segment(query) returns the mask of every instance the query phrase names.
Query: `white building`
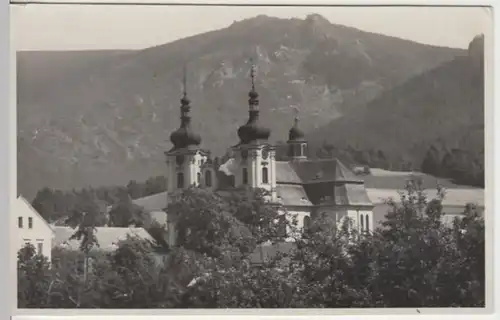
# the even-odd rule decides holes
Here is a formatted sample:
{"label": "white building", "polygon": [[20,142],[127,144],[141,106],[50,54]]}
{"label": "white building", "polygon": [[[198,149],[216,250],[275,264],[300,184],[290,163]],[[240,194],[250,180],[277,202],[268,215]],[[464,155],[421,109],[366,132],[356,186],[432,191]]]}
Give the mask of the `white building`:
{"label": "white building", "polygon": [[28,243],[32,244],[36,249],[38,254],[42,254],[47,257],[50,262],[51,257],[52,241],[54,232],[50,225],[46,221],[31,205],[24,197],[19,196],[14,203],[14,207],[11,214],[15,217],[13,223],[15,223],[15,243],[16,253]]}

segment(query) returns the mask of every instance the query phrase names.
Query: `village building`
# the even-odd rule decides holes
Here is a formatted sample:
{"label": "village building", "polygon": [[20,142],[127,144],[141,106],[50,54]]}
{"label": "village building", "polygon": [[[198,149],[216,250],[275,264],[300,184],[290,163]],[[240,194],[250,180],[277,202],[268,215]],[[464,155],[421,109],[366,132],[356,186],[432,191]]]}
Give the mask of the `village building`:
{"label": "village building", "polygon": [[52,228],[47,222],[32,206],[23,196],[19,196],[14,202],[14,208],[12,212],[15,217],[14,222],[16,225],[14,230],[16,230],[14,239],[15,243],[14,250],[17,252],[28,244],[33,245],[37,253],[46,256],[50,262],[51,256],[52,242],[54,234],[54,230]]}

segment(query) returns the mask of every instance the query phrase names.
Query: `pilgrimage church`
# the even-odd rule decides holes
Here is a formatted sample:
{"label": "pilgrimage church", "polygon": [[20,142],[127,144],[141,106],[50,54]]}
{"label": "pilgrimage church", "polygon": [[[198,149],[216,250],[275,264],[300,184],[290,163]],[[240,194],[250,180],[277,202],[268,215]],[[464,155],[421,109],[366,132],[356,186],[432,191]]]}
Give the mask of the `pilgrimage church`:
{"label": "pilgrimage church", "polygon": [[317,215],[325,213],[329,215],[339,224],[348,216],[355,227],[362,232],[373,230],[373,205],[368,196],[362,179],[358,177],[345,165],[336,159],[318,160],[311,160],[306,157],[307,144],[304,133],[299,127],[299,122],[297,116],[289,131],[288,140],[288,161],[276,161],[276,148],[269,143],[270,129],[263,127],[259,121],[259,96],[254,85],[255,68],[252,67],[251,75],[252,83],[248,101],[249,107],[247,121],[236,132],[240,142],[231,148],[233,156],[226,162],[218,166],[211,160],[209,152],[200,148],[202,138],[191,129],[190,104],[185,88],[180,107],[180,127],[169,136],[174,147],[165,153],[166,157],[168,186],[166,192],[134,200],[135,204],[143,207],[158,222],[167,228],[168,242],[172,245],[176,244],[175,217],[169,216],[167,211],[168,193],[194,185],[215,190],[245,186],[264,189],[270,192],[270,201],[281,204],[289,214],[296,215],[299,229],[304,230]]}

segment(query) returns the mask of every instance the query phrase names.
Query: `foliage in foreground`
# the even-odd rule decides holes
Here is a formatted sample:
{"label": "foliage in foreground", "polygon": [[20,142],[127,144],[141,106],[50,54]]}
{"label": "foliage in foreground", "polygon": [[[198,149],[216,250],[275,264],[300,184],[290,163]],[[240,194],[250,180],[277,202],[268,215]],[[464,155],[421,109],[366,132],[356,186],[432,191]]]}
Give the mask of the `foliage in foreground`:
{"label": "foliage in foreground", "polygon": [[[182,245],[171,249],[166,258],[157,254],[151,244],[135,238],[129,238],[119,243],[116,251],[107,253],[81,251],[71,252],[60,249],[54,251],[51,268],[47,260],[35,254],[34,248],[26,247],[18,253],[18,303],[20,308],[296,308],[387,307],[485,307],[485,293],[484,220],[473,205],[467,205],[462,220],[455,220],[452,225],[443,225],[441,218],[444,212],[440,202],[445,195],[439,190],[436,199],[428,200],[417,182],[409,182],[398,203],[391,201],[383,228],[371,234],[360,234],[346,225],[337,231],[331,227],[331,216],[316,218],[306,239],[296,238],[292,251],[277,254],[274,258],[258,266],[253,264],[252,255],[259,243],[282,241],[279,208],[265,206],[261,193],[236,192],[220,196],[203,189],[188,189],[176,195],[169,208],[173,212],[180,212],[178,242]],[[88,268],[82,268],[82,261],[87,261]],[[293,220],[287,229],[293,231]]]}

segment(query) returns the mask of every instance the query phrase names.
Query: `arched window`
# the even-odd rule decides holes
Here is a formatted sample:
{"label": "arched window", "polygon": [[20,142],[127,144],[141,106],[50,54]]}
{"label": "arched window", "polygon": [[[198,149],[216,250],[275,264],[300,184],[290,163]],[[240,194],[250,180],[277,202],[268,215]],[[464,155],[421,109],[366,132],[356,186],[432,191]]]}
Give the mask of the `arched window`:
{"label": "arched window", "polygon": [[285,215],[282,215],[278,220],[278,236],[281,237],[285,238],[287,235],[287,223]]}
{"label": "arched window", "polygon": [[295,150],[294,155],[297,156],[301,156],[301,146],[300,144],[296,144],[295,146]]}
{"label": "arched window", "polygon": [[248,184],[248,172],[247,168],[243,168],[242,171],[242,182],[244,185]]}
{"label": "arched window", "polygon": [[360,229],[363,233],[364,229],[364,215],[362,214],[360,214]]}
{"label": "arched window", "polygon": [[368,214],[365,216],[366,220],[366,231],[368,232],[370,231],[369,220],[369,216]]}
{"label": "arched window", "polygon": [[182,172],[178,172],[177,175],[177,188],[180,189],[184,188],[184,176]]}
{"label": "arched window", "polygon": [[209,170],[208,169],[205,173],[205,183],[207,187],[211,187],[212,185],[212,180],[211,171]]}
{"label": "arched window", "polygon": [[201,174],[199,171],[197,174],[197,184],[199,185],[201,182]]}
{"label": "arched window", "polygon": [[268,180],[269,182],[268,175],[268,169],[267,167],[263,167],[262,170],[262,183],[265,184],[269,183]]}
{"label": "arched window", "polygon": [[306,234],[309,232],[311,221],[310,223],[310,218],[309,216],[305,216],[303,222],[303,233]]}

